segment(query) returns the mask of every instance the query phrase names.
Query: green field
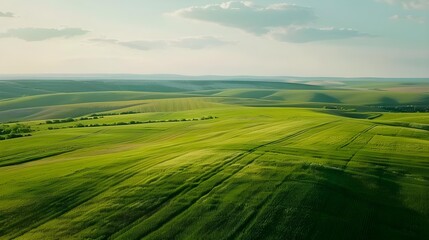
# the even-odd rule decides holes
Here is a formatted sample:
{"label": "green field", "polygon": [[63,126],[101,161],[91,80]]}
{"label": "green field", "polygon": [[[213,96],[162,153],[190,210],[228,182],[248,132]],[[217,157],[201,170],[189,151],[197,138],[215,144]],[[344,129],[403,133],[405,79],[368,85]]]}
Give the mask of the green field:
{"label": "green field", "polygon": [[[227,81],[166,81],[159,83],[152,81],[106,81],[0,81],[0,120],[2,126],[12,128],[18,124],[31,127],[31,135],[0,141],[0,239],[378,239],[429,239],[429,113],[417,111],[410,113],[392,112],[388,109],[423,109],[429,106],[429,93],[347,89],[276,82]],[[53,124],[46,122],[66,118],[75,119]]]}

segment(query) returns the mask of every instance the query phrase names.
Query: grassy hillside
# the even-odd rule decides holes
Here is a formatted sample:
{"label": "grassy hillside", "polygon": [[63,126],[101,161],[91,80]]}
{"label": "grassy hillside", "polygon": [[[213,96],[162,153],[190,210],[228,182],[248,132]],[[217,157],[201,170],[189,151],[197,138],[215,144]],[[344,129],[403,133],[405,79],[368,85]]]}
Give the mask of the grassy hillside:
{"label": "grassy hillside", "polygon": [[18,98],[0,102],[0,111],[15,109],[36,107],[73,104],[81,103],[102,102],[127,101],[136,100],[154,99],[173,98],[186,97],[190,95],[183,94],[177,94],[157,93],[135,92],[131,92],[124,91],[120,92],[99,92],[77,93],[65,93],[57,94],[41,95],[25,97]]}
{"label": "grassy hillside", "polygon": [[[36,87],[20,82],[20,88],[28,87],[35,95],[0,100],[0,121],[21,120],[17,123],[0,123],[0,239],[281,239],[429,239],[429,113],[408,113],[390,112],[373,106],[386,105],[401,106],[405,104],[428,105],[428,94],[365,90],[315,89],[284,89],[270,83],[230,83],[231,88],[221,87],[218,82],[184,84],[180,91],[144,91],[136,89],[117,90],[96,85],[78,93],[81,82],[67,92],[56,92],[54,85]],[[181,84],[165,84],[171,90]],[[113,81],[108,85],[125,86]],[[300,88],[306,85],[287,85]]]}
{"label": "grassy hillside", "polygon": [[77,117],[96,112],[113,111],[126,111],[149,112],[178,111],[196,109],[221,105],[257,106],[266,107],[274,106],[279,107],[296,107],[317,108],[330,107],[368,111],[389,111],[397,106],[401,107],[416,106],[423,109],[419,111],[427,111],[429,106],[429,94],[421,93],[406,93],[390,92],[339,90],[260,90],[237,89],[233,90],[200,91],[189,93],[171,93],[137,92],[120,91],[116,92],[93,92],[48,94],[16,98],[0,101],[0,122],[56,118]]}
{"label": "grassy hillside", "polygon": [[377,91],[347,90],[277,90],[279,91],[271,90],[251,90],[236,89],[232,90],[227,90],[214,94],[217,96],[245,98],[253,98],[289,102],[332,103],[354,105],[389,105],[412,104],[429,104],[429,94],[423,93],[403,93],[399,92]]}
{"label": "grassy hillside", "polygon": [[[0,109],[0,122],[4,122],[20,120],[36,120],[60,118],[75,117],[83,116],[94,113],[113,112],[126,112],[130,111],[137,112],[168,112],[181,111],[214,107],[227,107],[227,105],[218,102],[218,99],[200,98],[194,96],[190,98],[181,98],[188,95],[169,95],[157,94],[162,99],[144,100],[123,100],[133,98],[125,93],[122,101],[109,101],[116,96],[112,96],[106,95],[108,101],[103,102],[83,103],[68,104],[60,105],[61,101],[44,101],[47,99],[52,99],[53,96],[49,95],[47,98],[38,96],[36,98],[43,101],[31,101],[32,97],[23,99],[19,97],[18,101],[12,101],[4,102],[4,106],[0,101]],[[143,99],[148,99],[155,96],[153,95],[142,94],[138,95]],[[78,98],[79,94],[71,94],[75,97],[74,99],[82,101]],[[65,99],[65,101],[73,102],[73,99]],[[174,96],[180,96],[180,98],[174,98]]]}
{"label": "grassy hillside", "polygon": [[[215,81],[200,81],[196,80],[188,81],[149,81],[134,81],[128,80],[118,81],[84,80],[80,81],[38,80],[22,80],[18,81],[0,81],[0,122],[37,119],[75,117],[97,112],[127,109],[140,112],[157,111],[188,110],[207,106],[211,106],[215,103],[251,106],[303,107],[316,108],[337,106],[348,109],[357,109],[367,111],[393,111],[398,106],[419,106],[412,111],[427,111],[429,104],[429,92],[414,92],[390,91],[334,88],[326,89],[322,87],[296,83],[250,81],[246,80],[236,81],[219,80]],[[163,101],[149,102],[145,100],[178,99],[189,99],[187,103],[172,101]],[[386,81],[383,86],[393,88],[403,83],[394,82],[391,86]],[[190,100],[190,98],[198,98],[198,100]]]}
{"label": "grassy hillside", "polygon": [[262,89],[321,89],[321,87],[297,83],[261,81],[230,81],[226,80],[212,81],[200,81],[196,80],[188,81],[184,80],[178,81],[154,81],[148,80],[142,81],[136,80],[132,81],[128,80],[113,81],[105,80],[83,80],[79,81],[67,80],[15,80],[13,81],[0,81],[0,99],[20,97],[43,94],[71,93],[76,92],[123,91],[163,92],[185,92],[206,90],[227,89],[243,88]]}
{"label": "grassy hillside", "polygon": [[[3,216],[0,221],[0,235],[4,238],[32,239],[97,238],[130,239],[225,239],[274,238],[285,236],[296,238],[339,239],[359,238],[404,239],[424,239],[428,237],[429,191],[429,131],[379,124],[372,121],[341,117],[305,109],[257,108],[206,108],[198,110],[164,113],[150,113],[110,116],[100,119],[80,121],[85,124],[168,119],[196,118],[211,115],[219,117],[213,120],[182,122],[167,122],[120,126],[73,128],[78,122],[53,125],[60,129],[48,130],[44,122],[27,122],[35,131],[32,136],[0,142],[0,170],[1,180],[0,210]],[[420,118],[429,118],[428,114],[419,114]]]}

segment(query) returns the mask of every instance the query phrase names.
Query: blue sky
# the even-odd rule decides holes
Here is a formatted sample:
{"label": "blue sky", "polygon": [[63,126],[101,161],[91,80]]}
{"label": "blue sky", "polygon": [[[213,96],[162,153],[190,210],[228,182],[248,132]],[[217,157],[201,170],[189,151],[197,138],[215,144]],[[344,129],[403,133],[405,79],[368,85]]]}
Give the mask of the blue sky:
{"label": "blue sky", "polygon": [[39,0],[35,1],[17,0],[0,0],[0,74],[28,73],[168,73],[194,75],[216,74],[221,75],[264,75],[329,76],[361,77],[365,76],[388,77],[429,77],[429,0],[325,0],[265,1],[167,0],[160,1],[148,0]]}

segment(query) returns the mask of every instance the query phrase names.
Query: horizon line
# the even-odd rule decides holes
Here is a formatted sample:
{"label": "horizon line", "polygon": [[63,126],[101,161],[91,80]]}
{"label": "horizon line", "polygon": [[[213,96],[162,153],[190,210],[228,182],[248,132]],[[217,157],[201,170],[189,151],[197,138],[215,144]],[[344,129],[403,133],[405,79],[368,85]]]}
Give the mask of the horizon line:
{"label": "horizon line", "polygon": [[[327,79],[428,79],[429,81],[429,77],[399,77],[377,76],[310,76],[305,76],[283,75],[256,75],[240,74],[234,75],[212,74],[197,75],[189,74],[160,73],[153,73],[155,74],[147,73],[23,73],[25,74],[17,73],[5,73],[7,74],[0,73],[0,79],[1,80],[8,80],[6,79],[1,79],[5,77],[28,77],[32,78],[49,77],[49,78],[56,77],[68,77],[66,78],[75,77],[87,77],[91,78],[98,77],[118,77],[122,76],[135,77],[162,77],[167,78],[177,77],[204,78],[295,78],[308,79],[312,78]],[[12,80],[20,80],[18,79],[9,79]],[[143,80],[149,80],[147,79],[140,79]],[[137,78],[132,80],[138,80]]]}

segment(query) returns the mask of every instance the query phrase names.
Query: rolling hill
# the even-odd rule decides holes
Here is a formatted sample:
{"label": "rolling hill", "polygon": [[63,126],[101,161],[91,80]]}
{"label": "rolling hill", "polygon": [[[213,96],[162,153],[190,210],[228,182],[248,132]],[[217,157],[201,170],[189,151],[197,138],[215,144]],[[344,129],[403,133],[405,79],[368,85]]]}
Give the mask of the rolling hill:
{"label": "rolling hill", "polygon": [[427,92],[409,93],[357,89],[328,89],[296,84],[246,82],[240,83],[202,82],[176,83],[163,82],[165,89],[146,89],[149,83],[137,82],[137,89],[129,87],[131,83],[114,81],[98,85],[79,81],[55,82],[33,81],[18,81],[9,96],[0,93],[0,122],[19,121],[0,124],[0,239],[292,239],[428,239],[429,233],[429,113],[415,111],[407,113],[379,108],[380,106],[429,105]]}

